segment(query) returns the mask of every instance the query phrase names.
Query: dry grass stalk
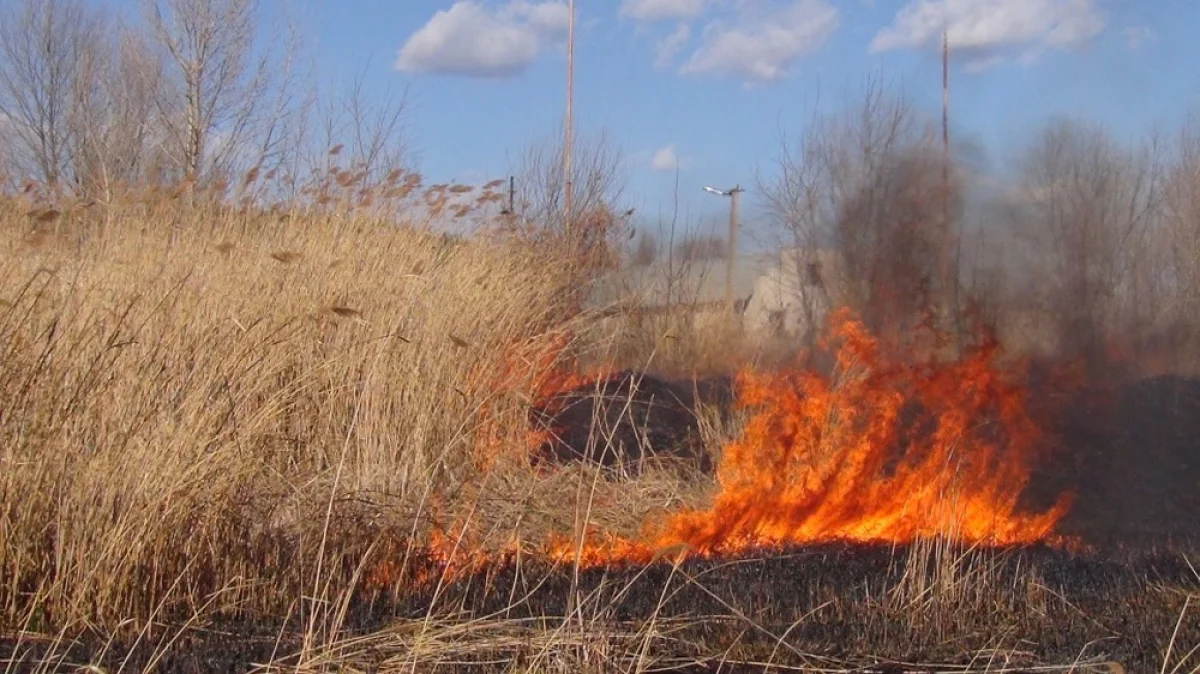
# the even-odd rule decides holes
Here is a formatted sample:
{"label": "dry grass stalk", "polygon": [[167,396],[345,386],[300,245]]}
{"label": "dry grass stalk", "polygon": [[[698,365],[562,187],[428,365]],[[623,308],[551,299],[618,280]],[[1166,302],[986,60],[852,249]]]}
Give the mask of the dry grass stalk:
{"label": "dry grass stalk", "polygon": [[[147,596],[171,613],[221,593],[220,609],[281,611],[312,582],[305,565],[288,562],[316,556],[324,504],[333,496],[331,539],[324,545],[325,569],[340,569],[386,529],[408,530],[418,519],[423,495],[470,481],[471,428],[484,398],[467,383],[491,366],[503,346],[528,335],[554,315],[557,265],[518,247],[444,246],[441,238],[405,228],[380,228],[361,221],[354,239],[339,236],[343,221],[315,214],[284,221],[251,214],[229,231],[213,232],[214,207],[164,203],[106,206],[104,230],[83,228],[23,249],[19,211],[0,209],[1,248],[24,251],[0,261],[0,341],[6,355],[0,367],[0,387],[4,400],[0,522],[1,610],[10,625],[36,613],[46,625],[146,620]],[[256,255],[228,256],[234,248],[326,272],[294,275],[281,287],[277,269],[255,264]],[[325,303],[333,316],[374,320],[323,323],[306,320],[313,302],[329,296],[354,296],[355,307]],[[460,350],[446,334],[470,334],[477,349]],[[228,255],[218,266],[202,253],[213,248]],[[419,264],[426,268],[420,278],[394,272]],[[160,227],[162,212],[172,213],[180,228]],[[333,479],[343,444],[347,446],[340,480]],[[484,274],[494,282],[485,289],[469,281]]]}

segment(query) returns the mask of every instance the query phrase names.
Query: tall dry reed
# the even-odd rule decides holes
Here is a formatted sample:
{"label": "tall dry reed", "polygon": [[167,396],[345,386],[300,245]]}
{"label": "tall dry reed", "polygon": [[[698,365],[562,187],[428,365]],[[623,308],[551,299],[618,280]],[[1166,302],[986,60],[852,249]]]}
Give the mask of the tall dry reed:
{"label": "tall dry reed", "polygon": [[156,203],[32,213],[12,200],[0,204],[0,590],[0,615],[7,624],[46,628],[87,621],[146,620],[158,609],[190,611],[217,596],[221,608],[280,611],[335,577],[345,584],[375,538],[408,535],[431,499],[473,479],[473,429],[483,404],[498,405],[480,379],[497,366],[507,345],[537,337],[560,319],[563,264],[527,246],[462,240],[345,213],[248,213],[166,199]]}

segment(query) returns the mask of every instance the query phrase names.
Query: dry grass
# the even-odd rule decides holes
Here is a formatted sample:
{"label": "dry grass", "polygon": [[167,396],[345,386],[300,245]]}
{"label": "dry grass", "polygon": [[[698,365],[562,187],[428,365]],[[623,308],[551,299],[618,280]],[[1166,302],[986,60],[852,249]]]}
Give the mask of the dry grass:
{"label": "dry grass", "polygon": [[[572,312],[563,299],[573,278],[561,253],[524,242],[461,240],[344,211],[255,214],[168,199],[147,203],[35,212],[13,201],[0,202],[0,602],[0,619],[18,651],[38,649],[42,672],[87,665],[67,657],[75,635],[150,644],[143,670],[165,662],[194,629],[218,630],[223,619],[260,621],[281,632],[263,646],[263,670],[326,671],[339,666],[394,671],[461,664],[499,671],[647,671],[656,667],[711,667],[713,661],[662,660],[678,631],[704,622],[653,612],[636,626],[616,619],[616,607],[597,598],[627,592],[620,587],[584,591],[576,578],[564,591],[572,610],[532,621],[497,615],[463,617],[445,602],[362,636],[345,629],[364,578],[379,559],[421,538],[434,518],[471,523],[476,545],[488,546],[591,526],[630,536],[657,511],[700,506],[712,495],[712,482],[667,469],[646,471],[633,481],[613,482],[592,468],[575,467],[542,475],[501,452],[485,471],[478,464],[482,410],[514,446],[525,437],[527,399],[495,386],[489,374],[512,370],[511,346],[521,342],[548,346],[563,328],[581,336],[575,350],[596,361],[701,375],[780,357],[750,348],[731,326],[619,316],[624,332]],[[987,558],[932,544],[908,560],[892,592],[874,597],[873,609],[932,636],[953,636],[955,611],[985,612],[998,595],[1036,586],[1002,587]],[[739,429],[714,410],[700,410],[706,445],[718,451]],[[769,631],[744,614],[742,626],[785,649],[787,631]],[[794,651],[816,671],[850,671],[849,664]],[[1181,673],[1196,656],[1173,643]],[[766,662],[729,656],[727,666],[752,668]],[[999,665],[946,671],[1010,671]],[[650,603],[668,601],[668,581]],[[1081,660],[1073,671],[1102,671]]]}
{"label": "dry grass", "polygon": [[159,605],[193,607],[223,588],[222,605],[275,611],[326,582],[343,583],[346,562],[362,555],[373,531],[387,526],[410,529],[432,493],[448,493],[473,480],[473,424],[489,395],[478,374],[493,371],[508,344],[541,335],[556,319],[560,267],[526,248],[463,242],[420,231],[331,216],[246,218],[215,225],[226,213],[171,204],[118,208],[64,222],[55,235],[31,241],[25,215],[10,201],[0,212],[0,320],[3,469],[0,473],[0,561],[4,620],[10,624],[145,619]]}

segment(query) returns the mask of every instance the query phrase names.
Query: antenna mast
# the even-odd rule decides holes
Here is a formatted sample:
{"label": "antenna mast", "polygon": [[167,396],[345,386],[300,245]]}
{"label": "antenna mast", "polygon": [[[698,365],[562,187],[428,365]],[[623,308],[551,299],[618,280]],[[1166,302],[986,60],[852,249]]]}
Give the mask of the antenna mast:
{"label": "antenna mast", "polygon": [[568,21],[567,46],[566,101],[564,125],[563,169],[564,177],[564,218],[565,228],[569,238],[572,233],[573,207],[572,149],[573,145],[573,98],[575,1],[569,0],[568,7],[569,16]]}
{"label": "antenna mast", "polygon": [[949,117],[949,57],[948,30],[944,29],[942,44],[942,152],[941,203],[943,230],[942,263],[942,276],[944,287],[943,302],[948,303],[955,328],[956,344],[961,352],[962,329],[959,302],[959,283],[957,266],[951,266],[951,245],[957,246],[956,237],[952,235],[952,227],[949,210],[949,201],[950,183],[949,174],[951,157],[950,152],[948,117]]}
{"label": "antenna mast", "polygon": [[942,139],[943,143],[941,195],[942,221],[945,235],[943,250],[942,270],[944,283],[949,281],[948,269],[949,251],[949,230],[950,226],[948,201],[949,187],[949,145],[948,112],[949,95],[948,84],[948,31],[944,30],[942,44]]}

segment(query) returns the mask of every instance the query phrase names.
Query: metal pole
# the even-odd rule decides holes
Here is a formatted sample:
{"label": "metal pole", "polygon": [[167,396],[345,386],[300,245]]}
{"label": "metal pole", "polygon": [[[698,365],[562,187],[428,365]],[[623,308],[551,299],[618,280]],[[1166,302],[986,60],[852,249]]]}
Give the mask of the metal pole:
{"label": "metal pole", "polygon": [[573,206],[572,150],[573,146],[573,91],[575,2],[570,0],[568,4],[569,15],[567,41],[566,108],[565,106],[563,163],[564,181],[564,222],[569,241],[574,242],[572,234]]}
{"label": "metal pole", "polygon": [[737,255],[739,194],[744,190],[739,185],[728,192],[731,200],[730,209],[727,261],[726,298],[727,310],[732,313],[734,308],[734,281],[735,259]]}
{"label": "metal pole", "polygon": [[949,176],[948,89],[948,32],[944,30],[942,45],[942,135],[943,144],[941,198],[943,237],[941,268],[943,288],[943,301],[948,302],[948,294],[950,278],[949,273],[949,262],[950,228],[948,206]]}
{"label": "metal pole", "polygon": [[509,186],[509,212],[515,214],[515,176],[510,175]]}
{"label": "metal pole", "polygon": [[950,305],[951,318],[955,329],[955,346],[961,355],[963,334],[962,317],[960,313],[958,255],[954,256],[955,264],[951,266],[951,244],[958,245],[950,219],[948,199],[950,187],[949,181],[950,151],[948,119],[949,113],[949,54],[948,31],[944,30],[942,45],[942,131],[943,138],[942,177],[942,212],[944,241],[943,246],[943,283],[948,285],[943,291],[948,298],[944,301]]}

